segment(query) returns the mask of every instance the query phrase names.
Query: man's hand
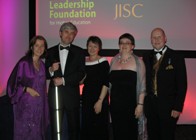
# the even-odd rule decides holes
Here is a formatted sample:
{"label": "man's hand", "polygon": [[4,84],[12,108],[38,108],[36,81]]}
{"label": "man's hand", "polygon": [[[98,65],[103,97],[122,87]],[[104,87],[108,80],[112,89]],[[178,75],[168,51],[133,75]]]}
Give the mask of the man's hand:
{"label": "man's hand", "polygon": [[57,62],[53,63],[49,70],[51,72],[53,72],[59,69],[59,66],[60,62]]}

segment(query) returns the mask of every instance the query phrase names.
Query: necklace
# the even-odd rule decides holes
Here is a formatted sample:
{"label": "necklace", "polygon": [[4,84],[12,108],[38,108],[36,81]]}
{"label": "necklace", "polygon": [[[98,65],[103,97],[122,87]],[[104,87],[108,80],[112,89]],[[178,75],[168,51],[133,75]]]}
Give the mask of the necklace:
{"label": "necklace", "polygon": [[122,58],[123,57],[119,55],[119,59],[118,57],[119,61],[119,63],[125,64],[126,63],[131,59],[131,56],[130,56],[127,58],[126,59]]}

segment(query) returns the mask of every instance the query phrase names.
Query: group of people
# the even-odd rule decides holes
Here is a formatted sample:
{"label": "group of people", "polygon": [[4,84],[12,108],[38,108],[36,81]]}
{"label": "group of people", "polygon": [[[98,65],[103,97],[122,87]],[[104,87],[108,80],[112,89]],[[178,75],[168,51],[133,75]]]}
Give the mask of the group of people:
{"label": "group of people", "polygon": [[[99,54],[102,48],[102,40],[97,36],[90,36],[86,42],[87,51],[89,55],[85,57],[85,53],[82,48],[73,44],[78,31],[76,26],[70,22],[62,23],[59,31],[60,41],[58,44],[48,49],[46,39],[42,36],[38,35],[32,38],[30,42],[29,49],[25,56],[21,58],[14,68],[9,78],[7,86],[7,93],[13,105],[14,119],[14,140],[46,140],[48,126],[50,126],[50,140],[64,140],[63,129],[64,121],[66,121],[67,140],[109,140],[110,134],[109,126],[111,120],[113,140],[120,140],[124,139],[133,140],[175,140],[175,130],[176,124],[182,110],[186,94],[187,84],[186,70],[184,58],[166,45],[167,38],[163,29],[159,28],[155,28],[151,33],[151,42],[153,49],[148,52],[141,58],[134,54],[135,42],[134,36],[126,32],[120,36],[118,41],[119,49],[119,53],[113,57],[110,63],[103,57]],[[81,96],[80,98],[80,84],[84,84]],[[47,94],[46,79],[50,80]],[[45,63],[41,60],[45,57]]]}

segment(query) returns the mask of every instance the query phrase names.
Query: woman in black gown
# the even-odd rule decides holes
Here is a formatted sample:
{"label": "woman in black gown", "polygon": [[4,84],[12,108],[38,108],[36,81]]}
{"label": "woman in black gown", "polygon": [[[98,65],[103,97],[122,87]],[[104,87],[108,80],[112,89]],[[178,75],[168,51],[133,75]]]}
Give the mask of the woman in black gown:
{"label": "woman in black gown", "polygon": [[135,42],[134,37],[130,34],[126,33],[121,35],[119,39],[119,46],[120,50],[118,54],[112,59],[110,73],[109,77],[111,86],[110,89],[110,107],[114,140],[136,140],[140,139],[138,134],[142,134],[138,132],[138,122],[139,118],[143,116],[143,103],[145,95],[145,67],[143,62],[140,58],[133,54],[133,50],[135,46]]}
{"label": "woman in black gown", "polygon": [[106,58],[100,56],[99,53],[102,47],[102,42],[100,38],[96,36],[90,36],[87,41],[87,48],[89,55],[86,59],[86,77],[83,82],[84,86],[83,85],[82,100],[82,111],[81,132],[81,140],[108,140],[109,138],[109,129],[108,131],[109,123],[109,116],[108,95],[108,88],[109,84],[108,80],[109,68],[109,64]]}

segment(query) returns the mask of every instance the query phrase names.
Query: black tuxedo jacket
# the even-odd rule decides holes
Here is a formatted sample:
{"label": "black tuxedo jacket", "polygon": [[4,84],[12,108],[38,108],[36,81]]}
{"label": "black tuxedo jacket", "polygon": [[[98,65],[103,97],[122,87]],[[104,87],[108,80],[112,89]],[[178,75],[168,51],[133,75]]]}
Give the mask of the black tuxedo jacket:
{"label": "black tuxedo jacket", "polygon": [[[60,108],[73,109],[77,107],[79,107],[80,102],[80,98],[79,83],[85,75],[85,59],[84,50],[81,48],[72,44],[71,43],[67,58],[66,66],[65,67],[64,74],[62,73],[61,66],[60,66],[58,70],[54,72],[54,77],[63,77],[65,81],[65,85],[58,86],[59,104]],[[60,62],[59,48],[59,44],[57,45],[52,47],[48,49],[47,53],[46,62],[45,61],[46,67],[46,71],[47,79],[50,79],[50,82],[48,92],[49,103],[50,107],[55,108],[55,87],[51,76],[49,72],[49,67],[55,62]]]}
{"label": "black tuxedo jacket", "polygon": [[[166,114],[170,115],[172,109],[182,112],[183,107],[186,94],[187,86],[187,79],[185,63],[184,58],[178,54],[173,50],[169,48],[168,47],[164,55],[157,74],[157,87],[158,93],[156,99],[157,97],[157,106],[159,107],[161,115],[165,115]],[[153,50],[147,54],[143,57],[146,68],[146,85],[147,95],[145,99],[145,112],[149,113],[148,112],[150,109],[150,98],[154,96],[152,85],[153,59],[154,59]]]}

